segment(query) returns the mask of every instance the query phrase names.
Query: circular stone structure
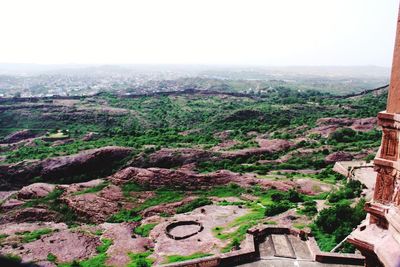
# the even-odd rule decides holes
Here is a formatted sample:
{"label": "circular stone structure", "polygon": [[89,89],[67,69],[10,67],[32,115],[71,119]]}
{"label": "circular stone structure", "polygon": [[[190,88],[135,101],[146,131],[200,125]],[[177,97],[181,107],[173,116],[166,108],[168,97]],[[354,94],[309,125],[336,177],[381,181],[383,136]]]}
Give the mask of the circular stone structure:
{"label": "circular stone structure", "polygon": [[203,230],[204,228],[202,224],[196,221],[177,221],[179,222],[174,222],[168,225],[165,230],[166,235],[170,238],[176,240],[180,240],[188,238],[197,234]]}

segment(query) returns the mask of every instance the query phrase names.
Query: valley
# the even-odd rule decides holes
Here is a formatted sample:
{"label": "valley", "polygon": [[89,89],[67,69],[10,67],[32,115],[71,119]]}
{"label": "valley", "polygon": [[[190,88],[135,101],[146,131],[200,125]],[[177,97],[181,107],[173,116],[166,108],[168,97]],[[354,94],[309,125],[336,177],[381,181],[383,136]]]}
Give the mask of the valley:
{"label": "valley", "polygon": [[[330,251],[346,237],[365,217],[364,204],[371,190],[357,180],[349,180],[332,169],[336,162],[356,160],[370,163],[376,154],[381,142],[381,133],[376,124],[376,114],[386,108],[387,88],[358,95],[338,96],[318,91],[278,87],[264,95],[215,91],[185,91],[177,93],[130,96],[109,92],[102,92],[92,96],[32,98],[2,98],[0,104],[0,211],[0,253],[16,261],[31,262],[45,266],[149,266],[235,253],[249,249],[249,231],[258,227],[286,227],[312,233],[322,251]],[[354,247],[346,244],[338,249],[344,253],[354,252]],[[187,225],[173,225],[177,222],[194,222]]]}

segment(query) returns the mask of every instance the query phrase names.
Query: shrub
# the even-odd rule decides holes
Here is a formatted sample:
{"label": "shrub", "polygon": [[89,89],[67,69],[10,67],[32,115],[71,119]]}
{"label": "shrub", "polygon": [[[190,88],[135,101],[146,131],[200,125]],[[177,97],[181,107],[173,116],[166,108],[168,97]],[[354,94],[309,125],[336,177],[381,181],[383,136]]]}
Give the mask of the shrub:
{"label": "shrub", "polygon": [[292,208],[292,204],[289,201],[285,200],[283,201],[267,205],[265,211],[265,216],[273,216],[279,214],[288,210],[291,208]]}

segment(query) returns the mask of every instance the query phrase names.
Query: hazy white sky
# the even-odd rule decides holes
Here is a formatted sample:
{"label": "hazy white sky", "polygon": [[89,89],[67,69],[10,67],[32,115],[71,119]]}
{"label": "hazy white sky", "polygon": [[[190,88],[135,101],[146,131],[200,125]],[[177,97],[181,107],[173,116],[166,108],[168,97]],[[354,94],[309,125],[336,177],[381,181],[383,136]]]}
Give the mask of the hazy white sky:
{"label": "hazy white sky", "polygon": [[251,64],[274,65],[374,65],[387,66],[391,64],[399,0],[137,0],[0,0],[0,62],[17,63],[162,63],[185,64]]}

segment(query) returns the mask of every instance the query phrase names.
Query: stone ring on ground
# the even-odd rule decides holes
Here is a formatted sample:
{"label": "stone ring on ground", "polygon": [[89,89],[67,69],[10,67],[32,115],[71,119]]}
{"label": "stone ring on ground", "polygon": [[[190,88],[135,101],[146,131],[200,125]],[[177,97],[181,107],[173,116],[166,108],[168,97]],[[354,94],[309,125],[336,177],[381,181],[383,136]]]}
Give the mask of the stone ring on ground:
{"label": "stone ring on ground", "polygon": [[180,240],[188,238],[197,234],[203,230],[204,228],[202,224],[198,222],[194,221],[177,221],[179,222],[174,222],[168,225],[165,230],[166,235],[170,238],[176,240]]}

